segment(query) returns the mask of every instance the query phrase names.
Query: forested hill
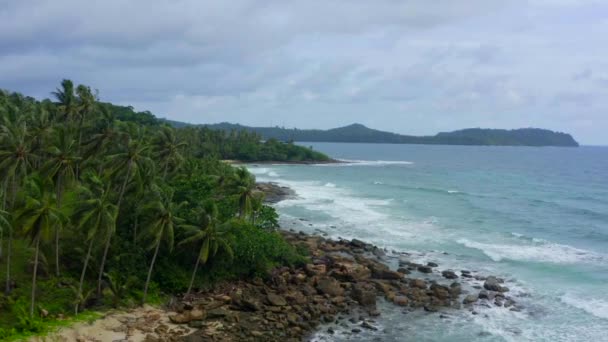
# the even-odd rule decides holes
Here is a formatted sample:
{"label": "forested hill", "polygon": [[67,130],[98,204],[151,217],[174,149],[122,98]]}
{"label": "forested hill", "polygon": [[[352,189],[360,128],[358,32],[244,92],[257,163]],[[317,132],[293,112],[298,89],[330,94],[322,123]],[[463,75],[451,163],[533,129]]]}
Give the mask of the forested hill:
{"label": "forested hill", "polygon": [[[228,123],[218,123],[204,126],[214,129],[229,131],[235,130],[240,131],[244,130],[257,133],[266,139],[272,138],[284,141],[326,142],[373,143],[416,144],[474,145],[530,146],[570,146],[575,147],[579,145],[570,134],[535,128],[527,128],[510,130],[498,129],[485,129],[477,128],[467,129],[450,132],[443,132],[433,136],[415,136],[403,135],[372,129],[360,124],[354,124],[347,126],[328,130],[308,129],[289,129],[277,127],[251,127]],[[177,126],[185,124],[176,122],[170,122]]]}

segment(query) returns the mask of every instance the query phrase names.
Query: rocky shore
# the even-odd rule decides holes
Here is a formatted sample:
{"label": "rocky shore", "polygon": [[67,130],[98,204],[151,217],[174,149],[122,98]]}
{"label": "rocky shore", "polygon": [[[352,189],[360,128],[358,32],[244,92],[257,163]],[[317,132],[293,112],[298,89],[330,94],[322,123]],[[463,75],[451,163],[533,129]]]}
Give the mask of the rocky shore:
{"label": "rocky shore", "polygon": [[[377,309],[378,300],[384,300],[398,307],[404,312],[423,311],[440,319],[451,310],[467,310],[475,316],[480,307],[497,307],[507,310],[520,310],[502,279],[491,276],[486,277],[472,271],[444,269],[432,262],[421,264],[411,261],[407,253],[390,252],[359,240],[335,240],[293,231],[281,231],[286,240],[298,248],[308,250],[310,262],[299,267],[274,269],[270,277],[220,284],[207,291],[196,293],[187,298],[175,298],[161,311],[147,312],[122,320],[121,331],[128,332],[122,341],[303,341],[320,329],[330,334],[357,334],[365,330],[379,330],[376,321],[382,313]],[[275,202],[294,193],[273,183],[258,184],[258,190],[270,194],[267,198]],[[78,341],[106,341],[98,338],[83,336]],[[340,326],[340,332],[331,327]]]}

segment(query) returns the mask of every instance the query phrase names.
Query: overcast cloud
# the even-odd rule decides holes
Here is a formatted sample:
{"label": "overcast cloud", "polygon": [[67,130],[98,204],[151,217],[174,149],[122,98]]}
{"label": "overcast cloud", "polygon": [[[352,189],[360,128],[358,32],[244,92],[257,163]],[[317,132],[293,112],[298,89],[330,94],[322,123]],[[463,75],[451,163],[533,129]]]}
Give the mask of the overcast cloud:
{"label": "overcast cloud", "polygon": [[469,127],[517,128],[540,127],[569,132],[583,144],[608,144],[608,1],[575,0],[347,0],[229,0],[110,0],[98,1],[66,0],[0,0],[0,87],[43,98],[66,77],[99,89],[101,100],[133,105],[137,110],[148,110],[162,117],[195,123],[234,122],[251,125],[275,125],[304,128],[330,128],[357,122],[376,128],[410,134],[428,134]]}

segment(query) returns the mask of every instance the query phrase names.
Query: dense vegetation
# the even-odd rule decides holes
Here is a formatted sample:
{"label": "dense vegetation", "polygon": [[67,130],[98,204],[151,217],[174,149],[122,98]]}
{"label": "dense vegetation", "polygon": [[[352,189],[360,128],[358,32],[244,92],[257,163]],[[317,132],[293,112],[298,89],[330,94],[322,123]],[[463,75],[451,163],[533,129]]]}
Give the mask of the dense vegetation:
{"label": "dense vegetation", "polygon": [[255,133],[215,131],[202,127],[172,128],[148,112],[136,113],[133,108],[101,103],[89,87],[64,80],[53,94],[54,100],[38,101],[20,94],[0,91],[0,273],[4,290],[0,298],[0,339],[25,333],[41,331],[53,319],[92,308],[134,305],[159,298],[163,294],[185,293],[218,280],[266,274],[275,265],[300,263],[303,258],[276,233],[277,216],[273,208],[263,205],[261,195],[254,190],[255,178],[244,168],[237,168],[224,163],[219,159],[295,161],[328,159],[323,155],[299,146],[271,140],[264,142]]}
{"label": "dense vegetation", "polygon": [[[320,142],[382,143],[405,144],[432,144],[455,145],[492,145],[515,146],[578,146],[577,142],[568,134],[542,129],[530,128],[510,130],[498,129],[469,129],[440,133],[434,136],[413,136],[403,135],[371,129],[359,124],[355,124],[344,127],[326,130],[311,130],[290,129],[275,127],[251,127],[225,123],[206,125],[206,127],[227,131],[245,131],[259,134],[266,139],[276,139],[282,141]],[[184,123],[170,122],[176,126],[184,126]]]}

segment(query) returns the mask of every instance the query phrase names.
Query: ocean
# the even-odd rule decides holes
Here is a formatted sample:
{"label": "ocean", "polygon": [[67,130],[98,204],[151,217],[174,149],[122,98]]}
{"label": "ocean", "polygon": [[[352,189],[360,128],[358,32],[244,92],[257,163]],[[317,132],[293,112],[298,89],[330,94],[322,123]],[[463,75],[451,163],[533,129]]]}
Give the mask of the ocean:
{"label": "ocean", "polygon": [[[410,253],[412,262],[438,262],[439,269],[470,270],[482,275],[494,275],[505,278],[511,296],[523,307],[520,312],[481,303],[475,306],[476,315],[468,310],[445,310],[439,313],[411,312],[380,302],[381,315],[374,323],[378,330],[351,334],[349,328],[336,327],[336,334],[326,333],[324,326],[312,340],[320,341],[608,341],[608,147],[555,148],[401,145],[369,144],[303,143],[347,163],[323,165],[251,165],[250,169],[260,181],[271,181],[291,187],[298,196],[276,204],[283,227],[338,238],[357,238],[387,249],[389,264],[392,256],[402,252]],[[460,279],[470,288],[481,283]]]}

